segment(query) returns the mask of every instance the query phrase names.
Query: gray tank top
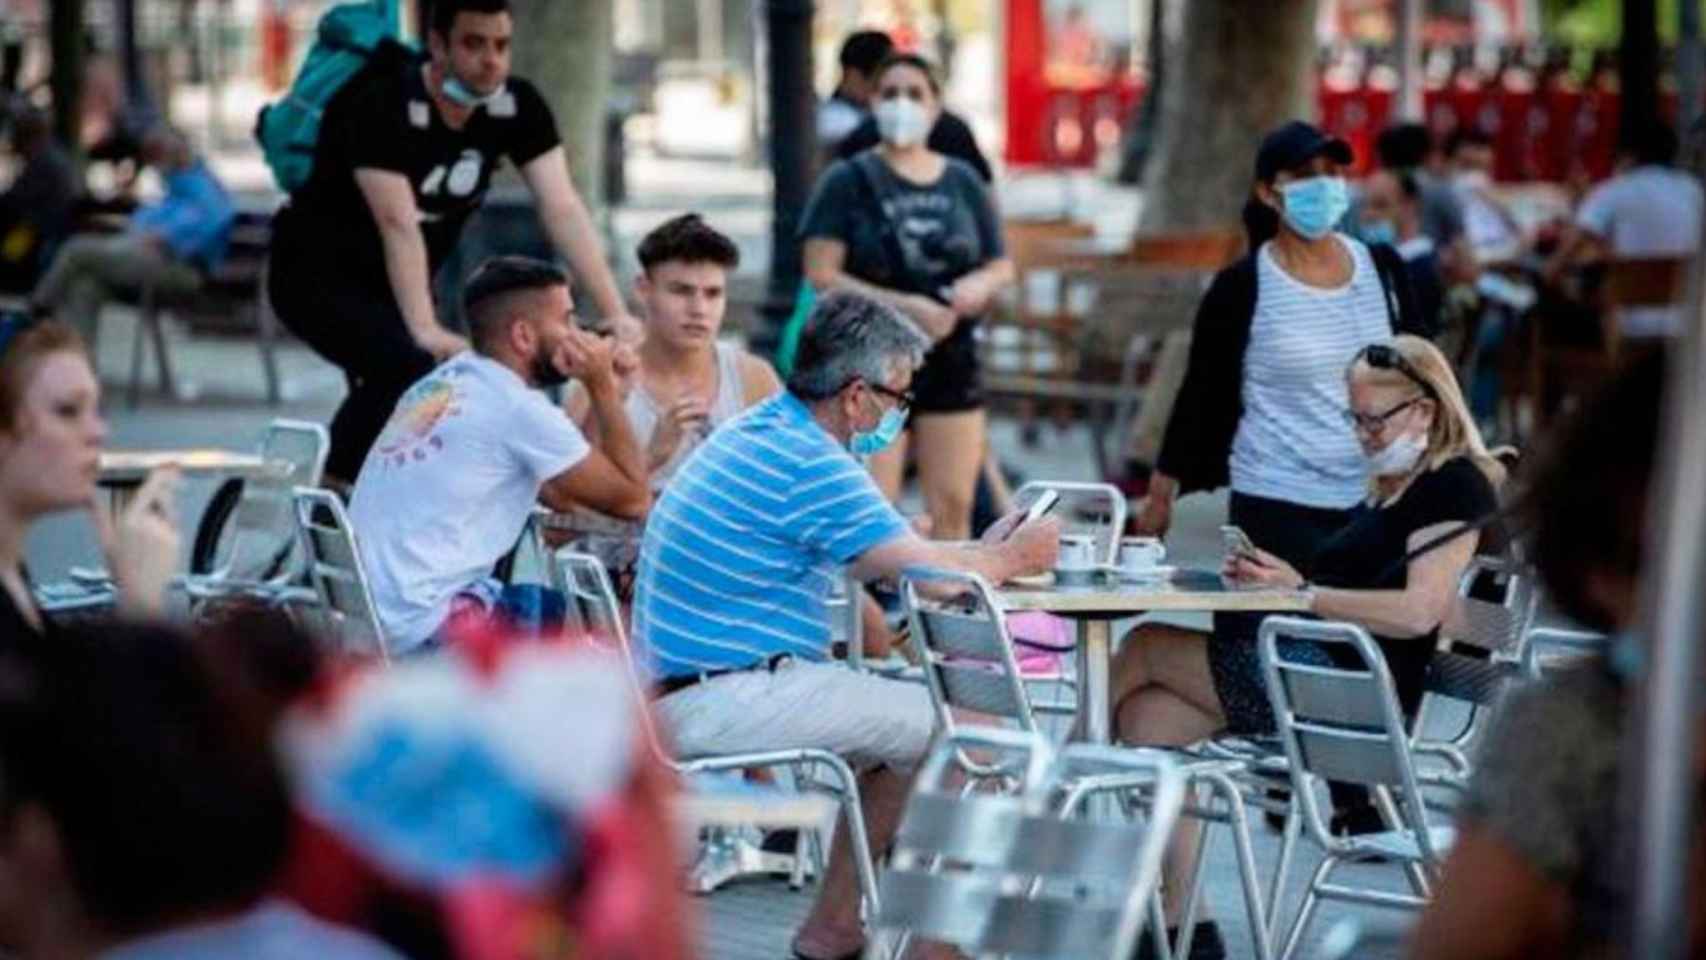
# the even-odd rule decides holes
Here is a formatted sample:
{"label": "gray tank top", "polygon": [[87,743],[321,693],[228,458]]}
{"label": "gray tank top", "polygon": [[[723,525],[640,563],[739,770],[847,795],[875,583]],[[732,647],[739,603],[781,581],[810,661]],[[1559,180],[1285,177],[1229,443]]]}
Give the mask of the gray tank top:
{"label": "gray tank top", "polygon": [[[744,390],[739,367],[741,349],[735,344],[719,342],[715,345],[717,377],[705,432],[695,432],[685,436],[667,461],[652,471],[650,481],[654,492],[660,490],[710,432],[739,413],[744,407]],[[627,397],[625,409],[636,440],[643,451],[649,447],[665,409],[641,384],[637,384]]]}

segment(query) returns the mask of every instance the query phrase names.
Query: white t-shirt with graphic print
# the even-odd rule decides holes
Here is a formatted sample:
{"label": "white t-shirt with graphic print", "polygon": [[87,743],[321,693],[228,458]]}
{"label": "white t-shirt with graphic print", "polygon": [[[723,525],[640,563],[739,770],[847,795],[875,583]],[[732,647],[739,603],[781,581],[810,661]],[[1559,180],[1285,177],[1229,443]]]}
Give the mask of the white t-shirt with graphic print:
{"label": "white t-shirt with graphic print", "polygon": [[404,395],[360,471],[349,509],[380,622],[394,652],[405,651],[429,639],[447,618],[453,597],[490,574],[494,564],[518,541],[544,482],[579,464],[591,451],[586,439],[566,414],[509,368],[475,353],[461,353],[419,381]]}

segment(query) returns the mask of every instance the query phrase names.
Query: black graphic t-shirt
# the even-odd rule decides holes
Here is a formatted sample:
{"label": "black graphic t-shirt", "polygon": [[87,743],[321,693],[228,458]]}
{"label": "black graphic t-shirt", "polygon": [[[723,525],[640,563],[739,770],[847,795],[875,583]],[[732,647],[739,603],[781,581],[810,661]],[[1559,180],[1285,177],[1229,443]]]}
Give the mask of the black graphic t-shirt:
{"label": "black graphic t-shirt", "polygon": [[451,252],[467,219],[482,203],[498,163],[505,158],[519,168],[560,144],[554,117],[538,91],[529,82],[512,76],[502,96],[476,110],[460,131],[445,125],[428,92],[420,59],[387,68],[376,64],[334,96],[323,119],[312,175],[280,216],[279,239],[299,254],[319,255],[341,272],[378,273],[378,281],[384,282],[383,248],[378,229],[353,175],[360,168],[400,173],[410,181],[419,211],[431,269],[435,272]]}
{"label": "black graphic t-shirt", "polygon": [[[969,165],[949,157],[940,179],[923,186],[900,177],[881,161],[867,165],[878,179],[876,191],[865,187],[857,158],[835,162],[821,177],[801,222],[800,237],[842,240],[848,250],[844,270],[855,278],[883,287],[942,298],[954,281],[1005,254],[997,215],[987,187]],[[896,264],[883,239],[884,212],[876,205],[887,196],[888,219],[894,226],[904,264]]]}

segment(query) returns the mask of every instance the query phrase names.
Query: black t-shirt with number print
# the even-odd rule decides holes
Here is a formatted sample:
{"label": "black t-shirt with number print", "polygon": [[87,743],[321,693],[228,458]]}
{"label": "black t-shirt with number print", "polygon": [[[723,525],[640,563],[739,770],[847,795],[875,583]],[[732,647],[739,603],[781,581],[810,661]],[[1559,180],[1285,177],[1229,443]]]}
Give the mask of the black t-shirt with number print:
{"label": "black t-shirt with number print", "polygon": [[469,216],[481,205],[499,161],[506,159],[518,168],[560,145],[554,117],[535,86],[511,76],[501,97],[476,109],[461,130],[450,129],[436,109],[427,88],[421,59],[374,63],[332,99],[323,120],[310,181],[293,194],[277,225],[275,242],[289,246],[292,253],[325,263],[337,275],[369,283],[385,284],[383,245],[376,224],[353,176],[357,168],[396,172],[408,178],[418,207],[431,270],[435,273],[452,251]]}

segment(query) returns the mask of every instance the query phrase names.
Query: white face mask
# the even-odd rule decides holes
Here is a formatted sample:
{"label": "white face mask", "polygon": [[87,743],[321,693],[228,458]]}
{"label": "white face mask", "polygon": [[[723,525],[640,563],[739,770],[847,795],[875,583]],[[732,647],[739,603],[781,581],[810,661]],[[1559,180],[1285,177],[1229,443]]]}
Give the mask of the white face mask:
{"label": "white face mask", "polygon": [[1411,472],[1420,461],[1427,448],[1427,433],[1405,434],[1394,439],[1383,448],[1366,457],[1370,473],[1377,477],[1399,476]]}
{"label": "white face mask", "polygon": [[1456,175],[1455,181],[1460,188],[1471,191],[1486,191],[1492,184],[1491,177],[1485,170],[1464,170]]}
{"label": "white face mask", "polygon": [[906,97],[897,97],[878,101],[873,110],[880,135],[885,142],[896,147],[910,147],[924,142],[929,130],[930,118],[923,105]]}

